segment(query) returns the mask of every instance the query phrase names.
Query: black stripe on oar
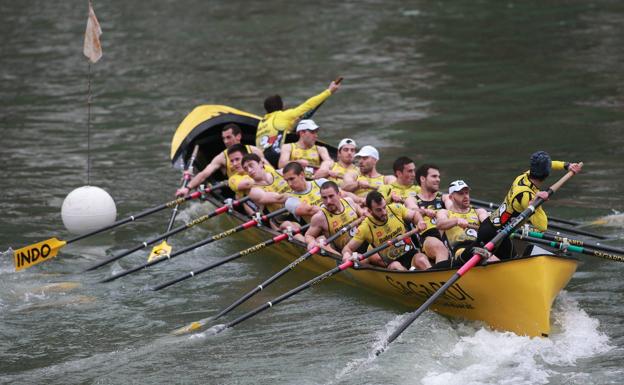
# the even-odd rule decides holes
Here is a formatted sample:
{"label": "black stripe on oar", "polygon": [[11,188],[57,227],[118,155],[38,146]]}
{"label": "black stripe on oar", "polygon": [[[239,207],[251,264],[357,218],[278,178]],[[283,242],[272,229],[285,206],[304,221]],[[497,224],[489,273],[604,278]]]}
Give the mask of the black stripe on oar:
{"label": "black stripe on oar", "polygon": [[[246,301],[254,295],[270,285],[272,283],[279,278],[313,255],[321,251],[321,246],[316,246],[305,253],[269,278],[258,285],[219,313],[214,318],[216,319],[226,314]],[[356,226],[364,219],[361,217],[339,229],[336,233],[327,238],[323,243],[324,245],[328,245],[336,239]]]}
{"label": "black stripe on oar", "polygon": [[213,217],[229,211],[233,207],[245,202],[250,198],[246,197],[240,200],[233,201],[229,204],[227,204],[216,209],[210,213],[197,218],[178,227],[172,230],[143,242],[137,246],[113,256],[86,269],[85,272],[94,270],[117,260],[164,239],[202,223]]}
{"label": "black stripe on oar", "polygon": [[547,246],[567,252],[567,251],[601,258],[620,262],[624,262],[624,255],[619,255],[608,253],[603,251],[590,249],[585,247],[578,246],[565,242],[561,242],[551,241],[531,236],[529,236],[519,233],[514,233],[510,236],[515,239],[523,240],[528,242]]}
{"label": "black stripe on oar", "polygon": [[197,270],[192,271],[179,277],[153,287],[151,290],[158,291],[169,286],[194,277],[200,274],[231,261],[260,250],[264,248],[278,243],[291,237],[291,235],[296,235],[306,230],[309,225],[306,225],[301,228],[293,230],[291,234],[287,233],[283,233],[265,241],[241,251],[237,252]]}
{"label": "black stripe on oar", "polygon": [[248,221],[240,225],[215,235],[209,238],[186,247],[169,255],[163,255],[157,258],[135,267],[118,273],[100,281],[102,283],[109,282],[143,269],[174,258],[180,255],[197,248],[211,243],[241,231],[258,225],[261,221],[265,221],[273,217],[284,213],[287,209],[283,208],[271,213]]}
{"label": "black stripe on oar", "polygon": [[[378,349],[375,353],[377,355],[381,354],[385,349],[392,342],[441,296],[458,280],[473,267],[478,264],[482,257],[478,254],[474,254],[449,280],[432,295],[397,328],[387,339],[383,347]],[[506,238],[518,228],[525,220],[531,216],[540,205],[544,203],[543,199],[537,197],[532,204],[516,217],[511,220],[506,226],[502,228],[494,238],[483,247],[491,252]],[[553,195],[565,182],[575,175],[572,171],[567,173],[548,189],[549,197]]]}
{"label": "black stripe on oar", "polygon": [[[328,278],[353,266],[355,261],[349,260],[326,272],[314,278],[278,297],[273,300],[266,303],[222,326],[217,332],[234,326],[279,303],[300,292],[315,285]],[[363,260],[378,252],[383,250],[388,247],[393,246],[399,246],[400,242],[411,243],[410,236],[417,233],[418,229],[414,229],[397,237],[387,241],[379,246],[370,250],[365,253],[358,256],[357,260]]]}
{"label": "black stripe on oar", "polygon": [[[470,200],[473,204],[487,208],[494,209],[495,209],[499,207],[499,205],[492,202],[489,202],[477,199],[471,198]],[[550,220],[573,226],[580,226],[584,224],[582,223],[577,221],[559,218],[549,216]]]}

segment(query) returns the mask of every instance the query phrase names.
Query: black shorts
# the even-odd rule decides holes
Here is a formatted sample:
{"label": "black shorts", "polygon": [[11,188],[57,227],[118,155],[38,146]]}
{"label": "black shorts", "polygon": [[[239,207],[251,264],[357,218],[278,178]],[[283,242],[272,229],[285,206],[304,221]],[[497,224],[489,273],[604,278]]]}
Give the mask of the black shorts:
{"label": "black shorts", "polygon": [[443,239],[442,235],[438,229],[436,228],[431,228],[420,234],[420,237],[422,240],[423,243],[426,237],[432,237],[440,239],[442,242],[443,240]]}
{"label": "black shorts", "polygon": [[415,248],[411,249],[394,260],[392,260],[388,261],[384,259],[384,263],[385,261],[387,266],[388,265],[393,262],[395,261],[401,263],[402,266],[409,270],[412,265],[411,264],[411,263],[413,256],[419,251]]}

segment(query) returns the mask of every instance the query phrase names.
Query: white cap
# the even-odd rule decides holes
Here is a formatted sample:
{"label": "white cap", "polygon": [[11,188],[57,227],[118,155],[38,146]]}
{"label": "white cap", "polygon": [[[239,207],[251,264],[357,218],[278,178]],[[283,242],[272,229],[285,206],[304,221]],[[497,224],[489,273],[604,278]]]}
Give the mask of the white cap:
{"label": "white cap", "polygon": [[296,132],[307,130],[313,131],[318,129],[319,127],[313,120],[309,119],[304,119],[299,122],[296,129]]}
{"label": "white cap", "polygon": [[362,157],[366,156],[367,157],[372,157],[376,159],[377,160],[379,160],[379,154],[377,150],[377,149],[372,146],[368,145],[366,145],[361,148],[358,153],[355,154],[356,157]]}
{"label": "white cap", "polygon": [[345,145],[352,145],[356,147],[358,147],[357,146],[356,142],[352,139],[348,138],[345,138],[341,140],[338,145],[338,150],[339,150]]}
{"label": "white cap", "polygon": [[449,185],[449,194],[460,191],[465,188],[471,188],[462,180],[458,180],[451,182]]}

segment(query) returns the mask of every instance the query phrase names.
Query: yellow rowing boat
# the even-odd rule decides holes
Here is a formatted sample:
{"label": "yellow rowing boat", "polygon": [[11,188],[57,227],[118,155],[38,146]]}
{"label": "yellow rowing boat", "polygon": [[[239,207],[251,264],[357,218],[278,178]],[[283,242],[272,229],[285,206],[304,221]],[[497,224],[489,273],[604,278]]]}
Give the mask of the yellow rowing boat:
{"label": "yellow rowing boat", "polygon": [[[478,266],[454,285],[432,305],[431,309],[446,316],[482,321],[494,329],[530,336],[548,336],[550,332],[550,315],[552,305],[557,295],[567,284],[577,268],[577,260],[568,257],[556,255],[535,246],[530,256]],[[375,267],[358,267],[347,270],[336,278],[346,283],[380,296],[409,309],[417,308],[455,273],[456,269],[428,271],[397,272]],[[245,124],[243,142],[253,144],[252,126],[259,118],[253,115],[224,106],[200,106],[191,112],[176,131],[172,145],[171,157],[174,164],[184,161],[195,144],[200,143],[204,152],[203,162],[209,162],[212,157],[224,149],[219,133],[223,125],[232,122]],[[299,265],[304,269],[320,274],[336,266],[340,259],[337,255],[316,255]],[[306,245],[293,240],[275,245],[274,254],[289,262],[306,252]],[[244,233],[251,245],[278,234],[266,227],[257,227]],[[221,206],[226,194],[214,193],[207,199],[216,206]],[[231,216],[238,222],[248,221],[247,216],[235,211]],[[518,243],[518,250],[523,250],[527,244]],[[331,152],[336,150],[328,146]]]}

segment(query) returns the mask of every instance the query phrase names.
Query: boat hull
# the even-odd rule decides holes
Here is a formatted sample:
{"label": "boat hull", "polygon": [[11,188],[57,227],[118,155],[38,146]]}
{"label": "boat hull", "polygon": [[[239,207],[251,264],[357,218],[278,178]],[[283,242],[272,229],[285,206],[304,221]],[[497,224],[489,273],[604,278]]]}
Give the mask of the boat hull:
{"label": "boat hull", "polygon": [[[579,261],[571,258],[546,254],[510,260],[474,267],[431,306],[431,310],[450,317],[483,322],[495,330],[512,332],[532,337],[549,335],[551,307],[557,295],[567,284],[576,270]],[[425,271],[397,272],[375,267],[362,267],[348,269],[334,277],[339,280],[367,293],[371,293],[408,310],[415,310],[455,273],[456,269]],[[320,274],[335,267],[341,261],[336,255],[315,255],[296,267],[314,274]],[[284,265],[306,252],[305,244],[295,241],[287,241],[273,247],[271,254],[280,259]],[[263,241],[277,233],[266,227],[256,227],[242,233],[249,245]],[[233,213],[230,218],[237,224],[247,219],[239,213]],[[217,197],[211,197],[212,204],[219,205]]]}

